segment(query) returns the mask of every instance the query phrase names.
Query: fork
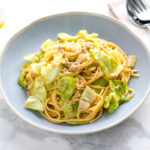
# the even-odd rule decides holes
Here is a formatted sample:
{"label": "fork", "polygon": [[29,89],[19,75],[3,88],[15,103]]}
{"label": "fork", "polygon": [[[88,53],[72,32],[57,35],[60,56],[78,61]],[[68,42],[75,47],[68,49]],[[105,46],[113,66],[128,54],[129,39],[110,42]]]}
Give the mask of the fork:
{"label": "fork", "polygon": [[127,0],[126,4],[127,10],[128,13],[133,22],[142,27],[149,26],[150,24],[150,8],[148,4],[143,0]]}

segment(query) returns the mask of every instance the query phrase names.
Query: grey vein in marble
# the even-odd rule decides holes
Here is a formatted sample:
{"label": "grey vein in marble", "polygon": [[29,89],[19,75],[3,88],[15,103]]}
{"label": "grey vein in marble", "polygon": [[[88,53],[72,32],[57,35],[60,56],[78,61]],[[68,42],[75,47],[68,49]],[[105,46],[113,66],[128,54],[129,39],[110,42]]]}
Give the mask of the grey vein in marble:
{"label": "grey vein in marble", "polygon": [[[32,126],[28,124],[21,119],[16,116],[8,107],[4,100],[0,100],[0,150],[39,150],[43,149],[54,150],[135,150],[150,150],[150,131],[143,127],[144,121],[137,119],[139,114],[146,108],[148,109],[148,104],[150,104],[148,100],[146,102],[138,112],[127,120],[117,126],[102,132],[92,134],[84,135],[61,135],[45,131]],[[150,126],[150,118],[148,122]],[[150,114],[150,109],[148,111]]]}

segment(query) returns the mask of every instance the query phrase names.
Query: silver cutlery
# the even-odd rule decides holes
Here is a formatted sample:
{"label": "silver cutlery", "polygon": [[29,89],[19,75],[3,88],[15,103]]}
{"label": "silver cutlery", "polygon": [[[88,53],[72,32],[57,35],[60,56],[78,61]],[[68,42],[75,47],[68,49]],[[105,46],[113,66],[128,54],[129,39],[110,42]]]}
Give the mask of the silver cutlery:
{"label": "silver cutlery", "polygon": [[127,11],[132,21],[138,25],[139,26],[143,27],[150,26],[150,6],[143,0],[127,0],[126,3]]}

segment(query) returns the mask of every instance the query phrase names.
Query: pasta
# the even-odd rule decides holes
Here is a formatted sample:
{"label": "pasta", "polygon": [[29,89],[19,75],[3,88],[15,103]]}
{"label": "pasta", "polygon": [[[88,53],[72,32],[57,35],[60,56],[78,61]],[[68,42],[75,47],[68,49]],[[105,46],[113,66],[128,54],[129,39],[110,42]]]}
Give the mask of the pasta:
{"label": "pasta", "polygon": [[135,77],[139,77],[138,70],[132,70],[136,62],[136,56],[134,55],[127,57],[125,53],[115,44],[99,38],[97,33],[88,34],[86,30],[81,30],[74,36],[64,33],[59,33],[57,42],[50,39],[46,40],[41,46],[40,51],[26,56],[24,58],[27,62],[22,68],[19,77],[18,82],[23,88],[27,89],[28,98],[25,104],[26,108],[38,111],[49,121],[55,123],[59,123],[82,124],[94,122],[102,116],[103,110],[113,113],[119,106],[121,104],[130,100],[134,95],[134,90],[127,86],[131,76]]}

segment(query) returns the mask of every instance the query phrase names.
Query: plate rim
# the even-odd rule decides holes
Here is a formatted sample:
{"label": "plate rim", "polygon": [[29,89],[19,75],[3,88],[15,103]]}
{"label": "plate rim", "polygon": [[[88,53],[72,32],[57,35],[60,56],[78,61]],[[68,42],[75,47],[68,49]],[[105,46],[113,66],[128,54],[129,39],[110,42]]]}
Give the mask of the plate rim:
{"label": "plate rim", "polygon": [[[84,131],[75,131],[77,132],[69,131],[62,131],[55,129],[51,129],[49,128],[34,122],[25,117],[18,111],[15,108],[9,101],[6,94],[5,93],[1,79],[1,67],[0,69],[0,89],[4,99],[7,104],[13,111],[16,115],[26,122],[35,127],[48,131],[61,134],[76,135],[86,134],[100,132],[113,127],[119,124],[128,118],[144,103],[148,96],[150,92],[150,82],[147,89],[147,90],[145,94],[139,103],[130,113],[126,115],[121,119],[109,125],[99,129]],[[147,47],[143,41],[130,29],[125,25],[115,18],[111,17],[113,16],[108,16],[103,14],[93,13],[95,12],[77,11],[73,11],[71,12],[66,12],[49,15],[44,17],[40,17],[40,18],[35,20],[28,24],[20,30],[18,31],[14,34],[9,39],[1,52],[0,59],[0,64],[1,64],[3,57],[8,47],[16,37],[35,24],[36,24],[42,21],[46,20],[50,18],[54,18],[58,16],[75,15],[79,14],[84,15],[96,16],[109,20],[118,24],[119,25],[132,35],[144,48],[150,60],[150,53]]]}

